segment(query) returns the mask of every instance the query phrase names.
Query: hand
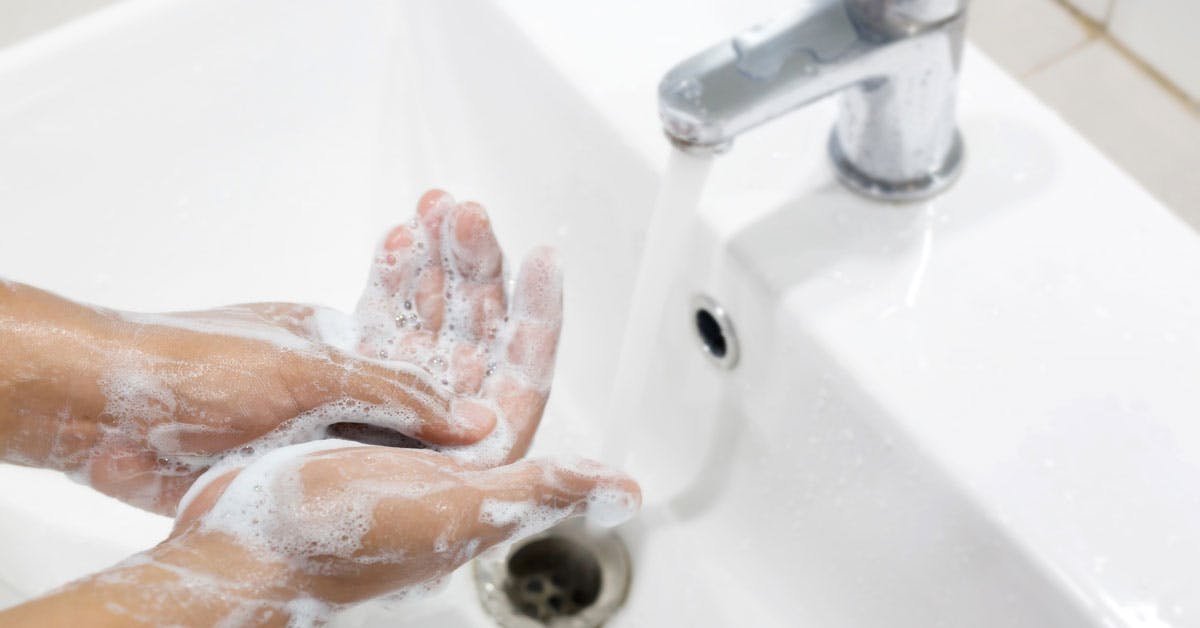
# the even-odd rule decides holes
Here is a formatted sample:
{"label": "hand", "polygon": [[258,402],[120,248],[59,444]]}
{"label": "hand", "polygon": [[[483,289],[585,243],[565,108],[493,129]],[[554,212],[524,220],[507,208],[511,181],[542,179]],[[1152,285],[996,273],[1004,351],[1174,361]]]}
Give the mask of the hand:
{"label": "hand", "polygon": [[640,503],[639,488],[630,478],[592,462],[523,461],[492,469],[477,469],[438,452],[369,446],[343,441],[324,441],[275,450],[243,468],[226,471],[216,469],[196,484],[169,539],[159,546],[108,571],[0,616],[5,625],[42,625],[55,621],[107,625],[309,625],[322,622],[332,611],[373,598],[400,599],[429,590],[438,580],[491,546],[543,530],[568,517],[586,514],[600,525],[615,525],[631,517]]}
{"label": "hand", "polygon": [[561,319],[561,283],[551,253],[537,250],[523,265],[511,310],[505,300],[501,253],[482,207],[469,203],[458,205],[445,193],[434,191],[421,198],[416,221],[390,231],[373,262],[370,284],[354,316],[314,306],[275,303],[235,306],[210,311],[159,315],[126,314],[80,306],[32,288],[0,284],[0,456],[9,461],[61,469],[108,494],[150,510],[173,515],[179,499],[197,477],[218,460],[335,434],[388,435],[393,441],[418,442],[480,465],[514,460],[525,452],[545,406]]}

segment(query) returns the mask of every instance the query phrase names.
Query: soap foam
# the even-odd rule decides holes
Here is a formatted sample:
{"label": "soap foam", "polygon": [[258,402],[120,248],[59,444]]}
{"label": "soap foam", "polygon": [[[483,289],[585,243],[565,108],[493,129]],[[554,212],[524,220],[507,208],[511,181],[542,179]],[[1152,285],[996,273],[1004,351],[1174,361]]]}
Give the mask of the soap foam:
{"label": "soap foam", "polygon": [[[191,486],[177,507],[182,512],[211,482],[233,470],[241,469],[211,510],[201,517],[200,529],[229,535],[252,552],[298,559],[315,555],[351,557],[362,564],[410,560],[403,552],[357,557],[381,496],[418,500],[454,487],[455,483],[358,481],[348,483],[340,497],[315,503],[305,492],[300,471],[307,458],[361,444],[324,438],[332,423],[367,423],[410,435],[418,432],[423,420],[444,411],[450,388],[462,375],[451,357],[464,347],[483,347],[473,356],[486,367],[483,394],[506,388],[549,392],[550,364],[538,370],[539,356],[553,355],[552,348],[538,343],[553,341],[559,320],[536,320],[557,308],[561,279],[552,265],[524,279],[507,317],[477,339],[472,332],[480,309],[471,294],[472,280],[457,271],[448,218],[443,224],[440,250],[431,250],[422,230],[414,229],[415,249],[427,252],[418,262],[427,266],[440,258],[444,272],[444,322],[441,330],[422,330],[413,296],[399,299],[389,293],[385,276],[387,255],[381,246],[367,287],[353,316],[320,307],[287,310],[287,325],[304,330],[300,335],[257,312],[237,307],[208,312],[164,315],[132,314],[120,316],[133,325],[173,327],[199,333],[263,341],[283,350],[321,359],[332,347],[421,380],[434,394],[410,391],[417,407],[396,407],[343,398],[302,413],[263,436],[235,450],[208,455],[184,450],[188,437],[229,429],[220,425],[192,425],[173,422],[185,401],[175,394],[179,383],[166,376],[156,357],[111,350],[99,385],[107,400],[104,413],[109,418],[95,452],[112,443],[143,443],[164,462],[134,501],[153,505],[164,478],[206,471]],[[628,518],[636,507],[636,497],[614,486],[594,489],[575,504],[551,505],[488,498],[481,502],[478,521],[504,529],[508,539],[543,531],[588,505],[599,522],[612,525]],[[495,413],[497,427],[481,441],[469,446],[432,448],[461,463],[478,469],[502,464],[510,457],[519,435],[499,404],[487,397],[466,395]],[[226,622],[233,624],[265,611],[287,611],[297,624],[316,623],[335,607],[313,599],[295,600],[282,609],[248,598]],[[484,542],[479,537],[453,541],[447,529],[434,538],[432,550],[448,569],[477,555]],[[388,596],[392,601],[423,594],[438,585],[433,580],[402,588]],[[179,577],[191,587],[225,586],[180,572]],[[572,472],[585,475],[598,469],[592,464],[565,462]],[[548,483],[556,480],[551,464],[544,468]],[[510,355],[517,339],[524,348],[522,355]],[[514,338],[521,330],[535,332],[532,337]],[[195,371],[203,366],[170,364]],[[81,480],[90,480],[85,464]],[[361,463],[372,464],[369,451]],[[299,560],[309,570],[319,566]],[[303,505],[304,519],[296,517]]]}
{"label": "soap foam", "polygon": [[[106,398],[96,440],[77,437],[70,415],[57,422],[49,415],[44,425],[56,426],[47,459],[10,447],[5,458],[64,469],[75,480],[113,492],[126,501],[159,512],[172,508],[163,498],[179,489],[181,476],[195,475],[226,457],[247,460],[262,451],[327,436],[330,425],[341,423],[366,424],[409,435],[420,433],[423,421],[434,419],[455,426],[447,407],[450,399],[464,399],[493,412],[497,425],[483,440],[469,446],[431,447],[465,464],[486,468],[509,460],[520,436],[497,399],[515,390],[548,393],[553,350],[542,343],[553,342],[559,320],[535,320],[557,310],[561,279],[550,260],[537,257],[505,316],[496,286],[460,271],[464,251],[455,251],[453,199],[443,197],[440,210],[447,212],[438,247],[414,221],[412,249],[393,255],[380,244],[365,291],[353,316],[322,307],[285,304],[234,306],[209,311],[163,314],[97,312],[131,327],[134,338],[154,333],[153,328],[172,328],[222,338],[237,338],[266,343],[282,352],[302,355],[306,360],[334,362],[346,369],[347,380],[364,361],[396,372],[394,383],[416,378],[417,384],[405,392],[411,407],[367,403],[347,397],[335,400],[285,421],[269,434],[233,451],[209,451],[196,443],[229,441],[220,436],[237,431],[227,416],[207,416],[209,398],[220,400],[223,391],[211,389],[205,378],[219,379],[227,373],[252,380],[262,376],[250,366],[233,363],[211,364],[145,353],[119,343],[80,337],[99,373],[97,386]],[[428,269],[437,262],[443,274],[444,318],[439,330],[421,330],[416,294],[392,294],[388,275],[405,263]],[[121,477],[123,467],[113,456],[146,461],[131,477]],[[504,264],[497,251],[494,259],[470,260],[502,274]],[[481,390],[451,390],[465,380],[476,381],[483,374]],[[317,381],[314,386],[343,386],[344,382]],[[478,330],[485,316],[488,328]]]}
{"label": "soap foam", "polygon": [[[377,523],[376,512],[382,500],[423,500],[441,492],[468,488],[473,490],[446,499],[470,499],[473,494],[485,495],[478,503],[477,522],[498,531],[489,538],[488,544],[504,543],[548,529],[565,519],[586,511],[592,523],[609,526],[628,521],[638,506],[637,496],[621,487],[624,476],[591,461],[576,458],[526,461],[498,469],[482,470],[465,467],[431,452],[382,450],[350,441],[332,439],[303,443],[266,451],[239,462],[227,458],[196,481],[182,502],[185,509],[212,481],[241,466],[240,471],[209,511],[187,533],[221,533],[234,539],[238,545],[262,557],[265,562],[280,561],[307,574],[345,573],[330,562],[309,560],[316,556],[364,566],[375,564],[401,565],[412,562],[434,578],[400,585],[381,599],[389,604],[427,594],[438,586],[439,579],[484,550],[484,538],[464,533],[460,519],[448,515],[441,530],[413,530],[415,540],[428,533],[428,545],[411,554],[398,549],[365,553],[363,541]],[[378,472],[346,473],[333,493],[304,487],[303,465],[335,457],[359,466],[360,471],[376,467]],[[296,624],[317,623],[340,606],[319,600],[287,606]],[[388,465],[400,460],[413,471],[393,477]],[[529,500],[497,498],[528,490]],[[350,455],[337,453],[350,447],[359,449]]]}
{"label": "soap foam", "polygon": [[635,496],[626,491],[614,486],[600,486],[589,492],[587,499],[588,506],[586,518],[590,524],[602,527],[614,527],[629,521],[636,513],[639,507],[639,502]]}

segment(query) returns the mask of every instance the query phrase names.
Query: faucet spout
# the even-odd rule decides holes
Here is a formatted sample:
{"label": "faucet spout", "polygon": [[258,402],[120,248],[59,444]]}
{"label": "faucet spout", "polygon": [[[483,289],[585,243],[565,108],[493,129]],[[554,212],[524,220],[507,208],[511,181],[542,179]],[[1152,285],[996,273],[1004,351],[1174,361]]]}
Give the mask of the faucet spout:
{"label": "faucet spout", "polygon": [[753,28],[685,60],[666,74],[659,86],[659,110],[665,132],[677,146],[693,151],[722,152],[742,133],[833,93],[843,94],[840,118],[831,136],[829,148],[841,180],[855,190],[876,198],[897,201],[925,198],[947,187],[960,168],[962,149],[954,121],[956,87],[965,18],[965,0],[815,0],[797,13]]}

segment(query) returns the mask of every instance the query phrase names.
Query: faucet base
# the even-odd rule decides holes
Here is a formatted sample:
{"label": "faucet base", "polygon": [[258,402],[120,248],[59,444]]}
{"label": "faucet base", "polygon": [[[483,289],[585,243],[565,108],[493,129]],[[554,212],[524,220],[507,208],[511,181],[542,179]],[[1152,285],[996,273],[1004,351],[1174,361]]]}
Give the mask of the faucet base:
{"label": "faucet base", "polygon": [[955,130],[953,143],[943,162],[935,169],[917,178],[905,181],[892,181],[875,178],[859,170],[846,156],[842,149],[835,129],[830,136],[828,148],[840,181],[853,191],[872,199],[898,203],[920,201],[936,195],[950,186],[961,172],[964,152],[963,144],[960,134]]}

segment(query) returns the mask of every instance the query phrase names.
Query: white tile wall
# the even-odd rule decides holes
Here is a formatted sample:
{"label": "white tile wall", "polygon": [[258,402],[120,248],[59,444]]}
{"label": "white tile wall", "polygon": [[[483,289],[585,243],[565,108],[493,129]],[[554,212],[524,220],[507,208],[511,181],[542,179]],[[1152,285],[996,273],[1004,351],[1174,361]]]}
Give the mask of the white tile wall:
{"label": "white tile wall", "polygon": [[1106,22],[1109,16],[1110,10],[1114,0],[1067,0],[1067,2],[1086,15],[1097,22],[1102,23]]}
{"label": "white tile wall", "polygon": [[984,49],[1012,74],[1022,76],[1055,60],[1085,42],[1089,36],[1088,29],[1065,9],[1053,1],[1043,0],[975,0],[969,5],[968,36]]}
{"label": "white tile wall", "polygon": [[1024,83],[1105,153],[1187,221],[1200,229],[1200,184],[1194,175],[1200,160],[1200,117],[1183,104],[1178,97],[1163,88],[1104,39],[1095,39],[1077,51],[1027,77]]}
{"label": "white tile wall", "polygon": [[1115,0],[1108,28],[1113,36],[1154,67],[1194,100],[1200,102],[1200,0]]}

